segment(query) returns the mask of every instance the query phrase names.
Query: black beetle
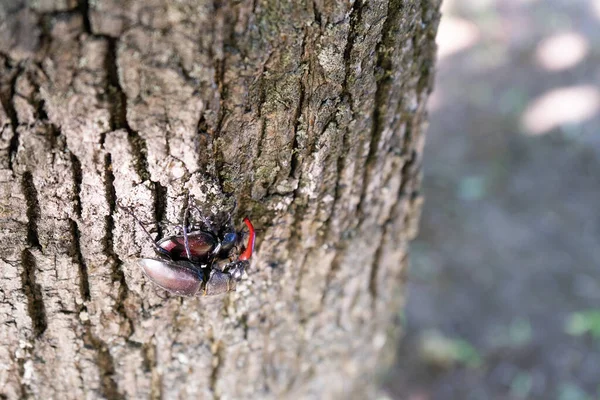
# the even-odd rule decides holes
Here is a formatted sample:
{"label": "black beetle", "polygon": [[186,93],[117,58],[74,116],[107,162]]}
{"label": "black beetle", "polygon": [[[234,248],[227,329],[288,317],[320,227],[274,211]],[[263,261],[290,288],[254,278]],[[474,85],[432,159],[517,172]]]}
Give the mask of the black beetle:
{"label": "black beetle", "polygon": [[[184,296],[205,295],[215,295],[235,290],[236,284],[240,281],[253,253],[255,238],[255,231],[251,222],[247,217],[243,220],[249,231],[249,236],[245,248],[233,262],[229,257],[230,253],[240,240],[240,235],[235,232],[228,232],[220,236],[207,219],[203,218],[204,225],[209,229],[194,229],[188,233],[187,219],[189,211],[189,200],[185,211],[182,225],[183,235],[168,237],[155,242],[145,228],[130,209],[120,206],[126,211],[139,223],[146,234],[152,239],[155,250],[162,259],[142,258],[137,261],[148,278],[162,288],[175,294]],[[223,265],[224,260],[228,262]]]}

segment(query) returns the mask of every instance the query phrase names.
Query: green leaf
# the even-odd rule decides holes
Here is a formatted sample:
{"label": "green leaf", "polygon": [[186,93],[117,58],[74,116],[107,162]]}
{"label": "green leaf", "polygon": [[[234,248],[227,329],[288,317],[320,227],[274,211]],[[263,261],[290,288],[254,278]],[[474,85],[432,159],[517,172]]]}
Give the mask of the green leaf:
{"label": "green leaf", "polygon": [[600,310],[593,309],[584,311],[576,312],[570,315],[566,323],[565,328],[566,333],[575,336],[581,336],[589,333],[595,340],[600,340]]}

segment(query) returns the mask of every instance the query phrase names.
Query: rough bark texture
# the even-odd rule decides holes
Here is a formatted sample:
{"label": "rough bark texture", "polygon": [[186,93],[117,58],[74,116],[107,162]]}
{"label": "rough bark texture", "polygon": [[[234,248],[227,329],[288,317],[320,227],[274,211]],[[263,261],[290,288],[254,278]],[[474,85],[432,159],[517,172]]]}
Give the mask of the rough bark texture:
{"label": "rough bark texture", "polygon": [[[8,398],[70,399],[95,398],[330,398],[368,395],[387,345],[393,348],[409,239],[415,234],[421,200],[418,192],[426,98],[431,88],[438,0],[314,1],[95,0],[1,0],[0,5],[0,235],[3,244],[0,281],[0,396]],[[259,231],[256,252],[250,271],[235,293],[214,297],[184,298],[172,296],[150,284],[135,264],[135,257],[153,255],[151,244],[138,225],[117,204],[133,206],[137,215],[160,235],[176,230],[187,191],[194,193],[200,203],[216,212],[237,200],[236,221],[248,214]]]}

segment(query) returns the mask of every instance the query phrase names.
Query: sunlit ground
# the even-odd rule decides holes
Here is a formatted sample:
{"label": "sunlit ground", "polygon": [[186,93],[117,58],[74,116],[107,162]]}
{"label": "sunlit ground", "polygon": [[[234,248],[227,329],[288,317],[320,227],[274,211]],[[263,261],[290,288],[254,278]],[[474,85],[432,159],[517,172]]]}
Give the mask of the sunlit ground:
{"label": "sunlit ground", "polygon": [[389,377],[387,387],[390,398],[416,400],[445,399],[538,399],[583,400],[600,399],[600,0],[444,0],[444,15],[438,34],[439,55],[436,85],[430,101],[430,127],[425,154],[424,192],[426,200],[419,238],[413,244],[407,308],[402,316],[406,334],[399,346],[397,365]]}

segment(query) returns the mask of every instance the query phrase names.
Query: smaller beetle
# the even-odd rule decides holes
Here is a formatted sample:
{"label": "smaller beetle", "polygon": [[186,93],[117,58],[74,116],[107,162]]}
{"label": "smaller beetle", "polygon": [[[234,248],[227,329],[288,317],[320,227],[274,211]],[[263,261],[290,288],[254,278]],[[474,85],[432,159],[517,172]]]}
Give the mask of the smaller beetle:
{"label": "smaller beetle", "polygon": [[[204,218],[204,224],[209,230],[194,230],[188,233],[187,218],[189,210],[189,205],[185,211],[182,227],[183,235],[168,237],[153,243],[155,250],[162,259],[145,258],[139,259],[138,263],[148,278],[162,288],[175,294],[184,296],[205,295],[215,295],[235,290],[236,284],[240,281],[253,253],[255,238],[255,231],[251,221],[245,217],[243,221],[250,232],[246,246],[234,262],[228,256],[241,238],[237,232],[226,232],[221,239],[210,223]],[[126,211],[140,224],[147,235],[152,238],[145,228],[130,209],[120,206]],[[229,259],[229,262],[222,266],[222,262]]]}

